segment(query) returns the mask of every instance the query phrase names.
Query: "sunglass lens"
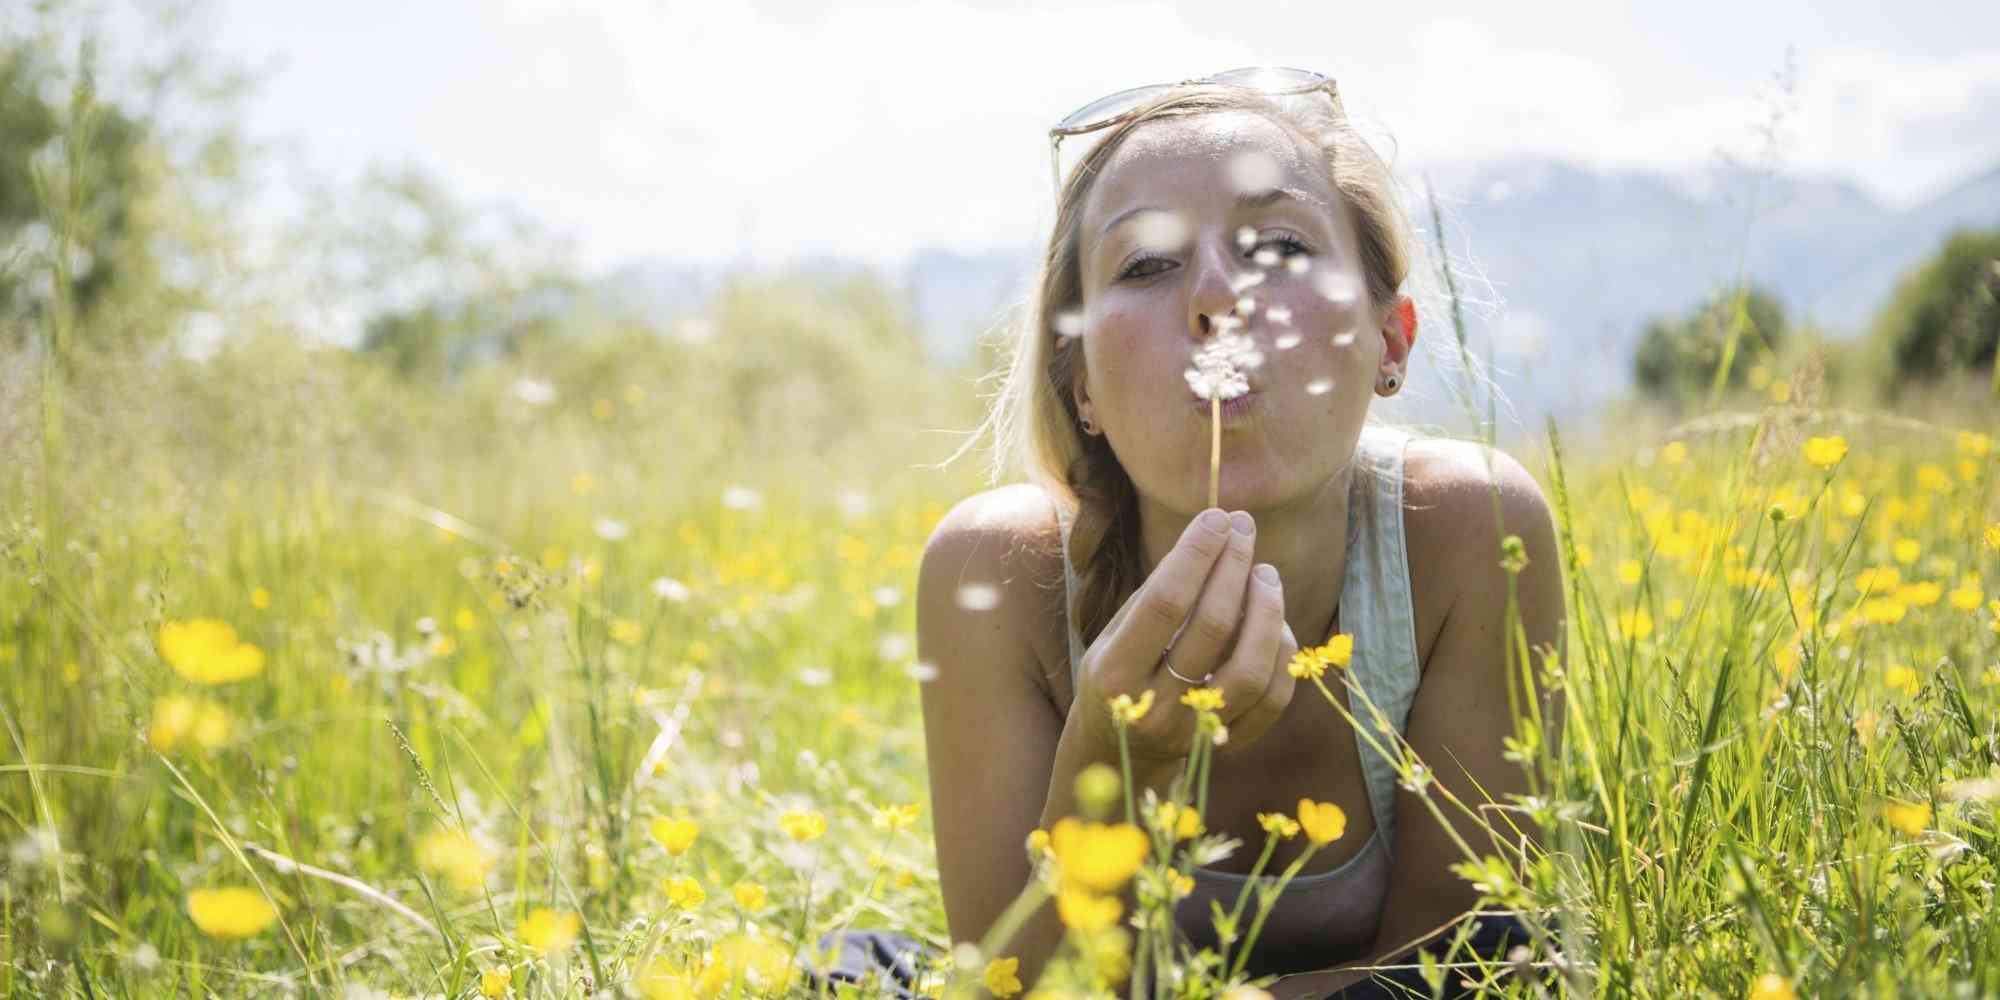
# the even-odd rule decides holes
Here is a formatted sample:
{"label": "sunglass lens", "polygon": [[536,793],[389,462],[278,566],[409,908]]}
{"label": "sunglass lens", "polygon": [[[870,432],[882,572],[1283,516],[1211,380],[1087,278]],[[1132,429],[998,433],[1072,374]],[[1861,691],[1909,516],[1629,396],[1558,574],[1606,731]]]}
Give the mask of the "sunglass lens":
{"label": "sunglass lens", "polygon": [[1210,78],[1213,83],[1251,88],[1271,93],[1281,93],[1301,91],[1317,85],[1323,78],[1321,74],[1305,70],[1276,67],[1249,67],[1220,73]]}
{"label": "sunglass lens", "polygon": [[1056,126],[1057,131],[1066,131],[1098,123],[1143,106],[1148,101],[1172,89],[1171,85],[1150,85],[1121,91],[1099,99],[1072,113]]}

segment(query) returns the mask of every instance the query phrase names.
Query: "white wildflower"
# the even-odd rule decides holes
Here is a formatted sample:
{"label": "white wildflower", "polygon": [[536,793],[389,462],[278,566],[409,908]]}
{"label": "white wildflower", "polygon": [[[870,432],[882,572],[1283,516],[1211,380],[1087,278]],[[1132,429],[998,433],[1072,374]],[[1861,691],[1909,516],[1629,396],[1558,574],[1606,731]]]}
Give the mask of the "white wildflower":
{"label": "white wildflower", "polygon": [[513,389],[517,398],[532,406],[542,406],[553,402],[556,397],[556,391],[553,385],[547,381],[525,378],[515,381]]}
{"label": "white wildflower", "polygon": [[608,541],[621,541],[630,535],[630,529],[625,523],[609,518],[598,518],[594,524],[595,534],[602,539]]}
{"label": "white wildflower", "polygon": [[675,579],[663,576],[654,580],[651,585],[652,592],[662,599],[679,603],[687,601],[691,595],[691,590],[687,585]]}

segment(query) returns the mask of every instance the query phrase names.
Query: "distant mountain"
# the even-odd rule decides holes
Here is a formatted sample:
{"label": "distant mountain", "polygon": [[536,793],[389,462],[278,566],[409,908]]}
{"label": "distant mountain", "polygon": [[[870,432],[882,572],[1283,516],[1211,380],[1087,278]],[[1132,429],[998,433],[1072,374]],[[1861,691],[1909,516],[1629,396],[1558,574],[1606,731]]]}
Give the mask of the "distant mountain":
{"label": "distant mountain", "polygon": [[[1474,280],[1460,285],[1468,304],[1469,338],[1481,356],[1494,344],[1500,384],[1524,422],[1533,427],[1542,413],[1577,416],[1629,390],[1631,355],[1647,320],[1683,310],[1743,275],[1776,293],[1794,321],[1811,321],[1838,338],[1863,332],[1900,277],[1921,262],[1955,226],[2000,226],[2000,165],[1908,211],[1893,211],[1847,180],[1719,168],[1679,175],[1630,170],[1599,171],[1549,159],[1520,159],[1439,166],[1426,174],[1438,187],[1450,251]],[[968,253],[929,250],[916,254],[903,279],[938,359],[960,361],[1009,305],[1024,299],[1037,262],[1034,248]],[[1406,206],[1427,248],[1432,240],[1428,204]],[[1435,335],[1449,329],[1441,316],[1424,326]],[[1405,185],[1421,198],[1423,178],[1408,178]],[[1448,419],[1430,406],[1417,419]],[[1418,373],[1412,386],[1422,392],[1426,376]]]}
{"label": "distant mountain", "polygon": [[[1901,277],[1923,261],[1956,226],[2000,226],[2000,164],[1907,211],[1893,210],[1846,180],[1721,168],[1676,175],[1632,170],[1600,171],[1546,158],[1436,165],[1405,184],[1419,201],[1406,207],[1418,239],[1431,246],[1430,213],[1421,196],[1425,180],[1437,184],[1450,249],[1462,270],[1470,341],[1480,358],[1493,348],[1500,386],[1525,427],[1536,427],[1541,414],[1577,417],[1630,390],[1632,352],[1648,319],[1684,310],[1743,275],[1776,293],[1794,320],[1813,322],[1835,337],[1864,332]],[[883,276],[904,289],[932,360],[952,365],[971,358],[978,339],[1026,302],[1038,262],[1039,246],[970,251],[929,248],[915,252],[901,274]],[[597,283],[599,292],[633,313],[663,322],[697,308],[738,268],[656,260],[634,262]],[[1418,369],[1412,379],[1413,401],[1398,401],[1402,418],[1454,424],[1439,374]],[[838,260],[818,259],[788,270],[831,276],[848,270]],[[1449,338],[1447,318],[1426,315],[1424,332]]]}

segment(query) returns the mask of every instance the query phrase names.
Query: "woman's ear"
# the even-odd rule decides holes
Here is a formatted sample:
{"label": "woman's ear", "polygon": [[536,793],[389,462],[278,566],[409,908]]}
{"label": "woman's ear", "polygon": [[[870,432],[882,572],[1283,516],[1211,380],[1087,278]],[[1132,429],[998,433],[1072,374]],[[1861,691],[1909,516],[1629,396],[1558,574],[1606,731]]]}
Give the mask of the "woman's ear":
{"label": "woman's ear", "polygon": [[1382,328],[1385,348],[1378,377],[1382,379],[1395,375],[1400,383],[1406,373],[1418,326],[1414,301],[1409,296],[1398,294],[1386,311]]}

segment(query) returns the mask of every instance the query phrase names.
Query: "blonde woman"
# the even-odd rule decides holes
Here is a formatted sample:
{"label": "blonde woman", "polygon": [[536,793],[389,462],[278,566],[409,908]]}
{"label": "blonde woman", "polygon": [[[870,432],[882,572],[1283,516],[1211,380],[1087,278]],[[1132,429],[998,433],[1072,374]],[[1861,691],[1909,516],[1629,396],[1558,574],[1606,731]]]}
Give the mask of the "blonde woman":
{"label": "blonde woman", "polygon": [[[1166,791],[1189,749],[1194,715],[1179,697],[1204,682],[1224,693],[1228,740],[1212,764],[1206,826],[1247,846],[1196,874],[1175,915],[1190,944],[1216,948],[1209,900],[1232,904],[1265,841],[1258,813],[1293,813],[1302,797],[1339,806],[1346,833],[1316,853],[1279,899],[1250,957],[1250,974],[1281,973],[1279,997],[1325,995],[1367,977],[1349,967],[1394,957],[1465,915],[1478,894],[1447,867],[1463,857],[1448,832],[1319,692],[1284,669],[1297,649],[1352,635],[1351,675],[1444,785],[1471,804],[1526,791],[1526,776],[1501,750],[1514,725],[1502,647],[1510,584],[1499,557],[1503,532],[1525,542],[1515,604],[1531,648],[1554,648],[1565,611],[1552,523],[1542,490],[1513,458],[1476,444],[1416,436],[1379,423],[1370,407],[1408,382],[1418,324],[1407,284],[1416,251],[1386,170],[1344,118],[1332,80],[1303,71],[1260,69],[1112,95],[1071,115],[1052,136],[1105,132],[1063,182],[1038,289],[991,416],[998,472],[1017,462],[1028,480],[963,499],[934,530],[919,570],[919,657],[937,668],[922,696],[943,903],[953,941],[978,941],[1031,877],[1025,837],[1077,812],[1073,778],[1092,763],[1120,764],[1108,698],[1154,692],[1156,708],[1129,732],[1136,784]],[[1233,336],[1236,386],[1223,390],[1216,505],[1209,505],[1214,384],[1190,360]],[[1064,931],[1047,905],[1013,939],[1020,981],[1032,985]],[[1265,872],[1276,874],[1305,849],[1303,836],[1280,842]],[[1455,836],[1498,854],[1484,829],[1459,816]]]}

